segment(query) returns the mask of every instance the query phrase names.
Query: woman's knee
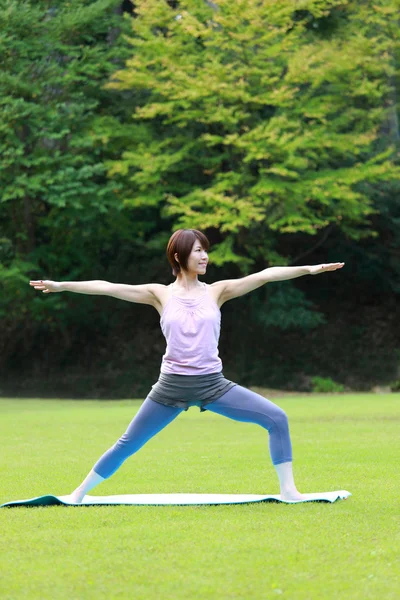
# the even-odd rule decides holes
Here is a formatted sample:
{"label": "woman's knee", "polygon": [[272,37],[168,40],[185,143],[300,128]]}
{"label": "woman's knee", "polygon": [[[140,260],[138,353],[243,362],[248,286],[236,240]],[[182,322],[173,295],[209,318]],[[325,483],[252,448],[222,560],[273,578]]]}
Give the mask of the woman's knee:
{"label": "woman's knee", "polygon": [[288,427],[288,416],[284,410],[270,400],[256,393],[255,395],[261,403],[262,412],[267,416],[271,418],[276,425],[280,427]]}
{"label": "woman's knee", "polygon": [[273,418],[274,426],[281,431],[288,431],[289,427],[288,417],[285,411],[278,407],[278,410],[275,411]]}
{"label": "woman's knee", "polygon": [[131,453],[131,448],[133,444],[132,442],[133,442],[132,438],[130,438],[125,434],[123,434],[114,444],[110,449],[111,450],[118,453],[122,453],[128,455]]}
{"label": "woman's knee", "polygon": [[275,420],[283,425],[288,423],[288,416],[286,412],[281,408],[277,406],[276,406],[274,410],[274,420]]}
{"label": "woman's knee", "polygon": [[284,410],[279,407],[277,407],[276,414],[276,418],[283,423],[288,422],[288,416]]}

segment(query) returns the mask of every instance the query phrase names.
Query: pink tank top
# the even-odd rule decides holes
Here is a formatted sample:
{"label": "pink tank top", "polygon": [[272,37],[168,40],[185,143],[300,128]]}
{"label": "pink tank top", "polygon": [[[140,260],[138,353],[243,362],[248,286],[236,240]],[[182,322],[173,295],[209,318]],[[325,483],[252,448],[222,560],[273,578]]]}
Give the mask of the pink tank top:
{"label": "pink tank top", "polygon": [[204,293],[195,299],[183,298],[174,295],[172,289],[160,319],[160,325],[167,342],[166,351],[162,358],[161,373],[166,373],[188,375],[198,375],[222,372],[222,362],[218,353],[218,343],[220,334],[221,314],[217,304],[208,291],[207,286],[204,282]]}

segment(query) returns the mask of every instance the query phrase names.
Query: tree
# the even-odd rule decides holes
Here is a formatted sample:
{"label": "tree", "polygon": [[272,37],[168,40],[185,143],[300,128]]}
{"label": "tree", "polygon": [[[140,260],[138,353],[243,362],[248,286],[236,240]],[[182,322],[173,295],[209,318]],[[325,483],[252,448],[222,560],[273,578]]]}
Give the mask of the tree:
{"label": "tree", "polygon": [[394,107],[391,101],[395,36],[393,28],[384,26],[382,14],[393,3],[381,0],[374,4],[331,0],[301,2],[301,11],[289,0],[270,2],[220,0],[214,8],[205,3],[182,1],[177,9],[157,0],[140,0],[135,3],[137,16],[132,22],[132,35],[126,38],[132,48],[132,56],[105,87],[117,90],[143,90],[132,116],[136,126],[131,145],[124,148],[120,160],[110,162],[109,174],[128,177],[131,191],[124,202],[132,207],[159,206],[164,216],[173,220],[173,227],[190,227],[219,232],[223,235],[211,257],[215,265],[236,261],[244,271],[257,260],[290,262],[290,257],[279,256],[274,245],[277,235],[302,232],[311,236],[332,225],[354,239],[372,235],[370,219],[375,210],[366,185],[398,179],[400,171],[393,158],[394,148],[388,144],[377,150],[380,128]]}
{"label": "tree", "polygon": [[[2,68],[0,83],[0,151],[2,168],[0,172],[0,317],[2,324],[2,358],[19,343],[30,340],[30,328],[40,321],[45,329],[64,329],[66,336],[72,315],[65,311],[68,301],[64,296],[54,296],[44,305],[42,298],[32,298],[27,282],[34,277],[63,278],[79,278],[80,273],[94,271],[98,255],[106,249],[117,227],[121,239],[135,239],[135,228],[130,231],[121,217],[120,184],[107,178],[104,160],[113,156],[113,148],[107,152],[90,129],[95,113],[106,110],[117,115],[117,107],[113,109],[113,94],[102,89],[102,85],[123,62],[127,46],[121,36],[115,36],[116,29],[127,28],[128,23],[120,17],[116,0],[57,2],[8,0],[0,13],[0,53]],[[79,321],[77,310],[73,318]]]}

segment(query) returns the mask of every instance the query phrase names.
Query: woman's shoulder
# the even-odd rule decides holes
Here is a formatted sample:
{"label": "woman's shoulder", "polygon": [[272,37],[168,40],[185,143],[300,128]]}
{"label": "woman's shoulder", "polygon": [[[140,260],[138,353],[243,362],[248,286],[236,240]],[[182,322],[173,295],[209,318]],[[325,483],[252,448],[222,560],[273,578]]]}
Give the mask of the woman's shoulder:
{"label": "woman's shoulder", "polygon": [[207,284],[210,289],[219,289],[223,287],[224,282],[223,280],[219,280],[219,281],[214,282],[210,284]]}
{"label": "woman's shoulder", "polygon": [[209,294],[213,299],[218,306],[220,309],[223,303],[222,299],[222,295],[224,288],[223,281],[219,281],[208,284],[207,283],[207,287]]}
{"label": "woman's shoulder", "polygon": [[171,288],[172,283],[167,285],[163,284],[152,283],[150,284],[152,293],[155,298],[154,306],[159,313],[161,315],[166,304],[170,296]]}
{"label": "woman's shoulder", "polygon": [[152,283],[147,285],[151,287],[151,291],[161,303],[168,294],[172,284],[165,285],[165,284]]}

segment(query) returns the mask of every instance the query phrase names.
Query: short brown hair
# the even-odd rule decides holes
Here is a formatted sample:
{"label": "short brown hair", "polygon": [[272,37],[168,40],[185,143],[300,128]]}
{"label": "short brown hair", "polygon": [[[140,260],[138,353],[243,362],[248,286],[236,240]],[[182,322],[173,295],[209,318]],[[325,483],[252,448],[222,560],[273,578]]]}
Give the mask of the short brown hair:
{"label": "short brown hair", "polygon": [[[168,260],[172,267],[172,275],[177,276],[182,269],[187,271],[187,262],[193,246],[197,238],[204,250],[208,251],[210,244],[208,238],[200,231],[193,229],[179,229],[173,233],[169,240],[166,251]],[[175,253],[178,253],[179,263],[174,258]]]}

